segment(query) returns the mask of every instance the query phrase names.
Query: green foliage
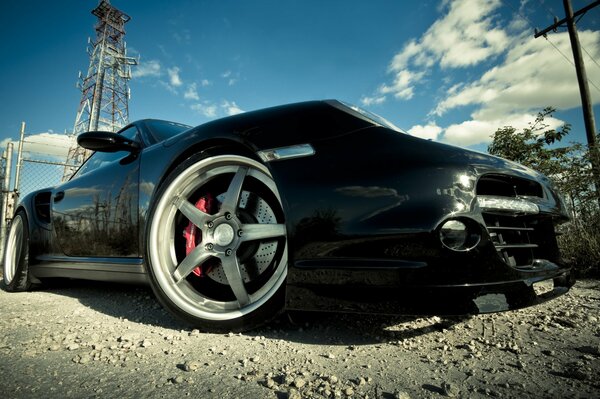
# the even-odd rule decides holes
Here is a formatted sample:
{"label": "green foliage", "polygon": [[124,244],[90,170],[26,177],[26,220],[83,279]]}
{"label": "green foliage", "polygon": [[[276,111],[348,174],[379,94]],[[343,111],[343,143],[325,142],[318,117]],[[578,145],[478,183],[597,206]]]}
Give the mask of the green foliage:
{"label": "green foliage", "polygon": [[564,159],[565,155],[570,151],[570,147],[554,148],[551,149],[546,147],[560,141],[570,132],[571,126],[568,124],[563,125],[558,131],[554,129],[548,129],[548,125],[543,121],[547,117],[551,117],[555,109],[548,107],[541,112],[539,112],[534,122],[530,123],[528,127],[519,132],[514,127],[506,126],[497,130],[494,134],[492,143],[488,147],[488,153],[509,159],[539,171],[547,175],[551,176],[561,171],[561,163]]}
{"label": "green foliage", "polygon": [[553,181],[558,191],[563,193],[573,220],[560,228],[559,244],[564,258],[573,265],[580,274],[600,274],[600,214],[588,149],[579,143],[559,148],[558,143],[570,132],[571,126],[567,123],[557,130],[548,128],[548,124],[544,122],[545,117],[550,117],[555,110],[548,106],[536,116],[536,120],[520,132],[510,125],[499,129],[494,133],[492,142],[488,147],[489,153],[517,162],[543,173]]}

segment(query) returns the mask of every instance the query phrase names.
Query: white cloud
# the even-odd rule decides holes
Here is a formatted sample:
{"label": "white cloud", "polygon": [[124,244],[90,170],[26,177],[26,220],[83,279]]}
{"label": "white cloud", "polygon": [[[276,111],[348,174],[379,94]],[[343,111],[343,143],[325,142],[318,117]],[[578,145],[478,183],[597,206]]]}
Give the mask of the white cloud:
{"label": "white cloud", "polygon": [[[505,126],[511,126],[519,130],[528,127],[531,122],[534,121],[537,115],[533,113],[523,113],[519,114],[513,114],[490,120],[484,120],[474,119],[451,125],[445,129],[442,141],[448,142],[454,144],[464,146],[490,142],[493,134],[496,130]],[[548,126],[549,129],[555,129],[565,124],[563,121],[553,117],[547,117],[543,120]]]}
{"label": "white cloud", "polygon": [[393,93],[394,97],[407,100],[412,98],[414,93],[413,87],[415,83],[421,80],[425,73],[426,72],[412,72],[408,70],[402,70],[397,72],[392,85],[387,85],[385,84],[381,86],[378,91],[382,94],[386,94]]}
{"label": "white cloud", "polygon": [[[490,136],[499,127],[507,125],[518,127],[534,120],[536,112],[547,106],[552,106],[558,109],[568,109],[580,106],[580,96],[574,68],[560,53],[542,38],[536,39],[529,36],[521,36],[507,53],[503,62],[487,71],[477,80],[459,88],[438,103],[432,113],[438,115],[443,115],[455,109],[466,106],[475,107],[470,120],[450,126],[446,129],[443,140],[456,144],[467,145],[491,141]],[[600,31],[591,31],[579,31],[580,41],[587,51],[595,57],[600,57]],[[567,33],[554,33],[551,39],[553,44],[559,48],[561,52],[571,58],[570,42]],[[588,79],[594,82],[600,82],[600,68],[588,68]],[[557,119],[545,120],[554,128],[565,123]],[[600,96],[592,90],[593,103],[600,103]]]}
{"label": "white cloud", "polygon": [[428,66],[428,62],[434,61],[439,62],[442,68],[451,67],[463,67],[477,64],[504,51],[509,41],[505,32],[495,23],[493,13],[501,4],[501,0],[461,0],[448,2],[443,5],[450,6],[448,13],[441,19],[435,22],[421,38],[419,52],[415,60],[416,65]]}
{"label": "white cloud", "polygon": [[228,81],[228,85],[231,86],[235,85],[239,80],[240,75],[238,71],[238,73],[234,73],[230,70],[224,71],[221,75],[222,78],[227,80]]}
{"label": "white cloud", "polygon": [[377,96],[392,94],[395,98],[407,100],[413,98],[415,85],[419,83],[436,63],[443,69],[454,68],[462,68],[476,65],[502,53],[508,46],[510,39],[506,33],[495,20],[494,12],[501,4],[500,0],[456,0],[443,2],[441,8],[447,11],[445,15],[434,23],[419,39],[413,39],[408,42],[401,51],[394,56],[389,66],[389,71],[395,75],[392,84],[382,84],[377,91]]}
{"label": "white cloud", "polygon": [[173,94],[176,95],[178,95],[178,93],[177,89],[167,82],[160,80],[159,83],[162,86],[167,90]]}
{"label": "white cloud", "polygon": [[201,82],[201,86],[204,87],[211,85],[211,82],[209,80],[205,79],[204,78]]}
{"label": "white cloud", "polygon": [[379,105],[385,102],[387,97],[383,96],[375,96],[371,97],[367,96],[363,96],[360,101],[362,105],[366,106]]}
{"label": "white cloud", "polygon": [[161,65],[159,61],[155,60],[151,60],[142,62],[140,59],[140,63],[136,66],[132,68],[132,78],[148,77],[146,76],[153,77],[157,77],[161,76]]}
{"label": "white cloud", "polygon": [[9,142],[12,142],[12,139],[10,138],[5,138],[4,140],[0,141],[0,153],[5,150]]}
{"label": "white cloud", "polygon": [[[552,106],[561,111],[580,106],[580,97],[575,71],[572,64],[572,53],[567,32],[552,33],[548,38],[533,38],[528,24],[524,24],[517,11],[510,22],[499,20],[501,0],[443,0],[439,9],[445,13],[421,36],[408,41],[400,52],[393,57],[387,70],[393,74],[393,80],[380,86],[372,96],[365,96],[363,103],[371,104],[376,98],[383,102],[389,95],[399,99],[410,100],[417,91],[416,87],[426,79],[439,78],[429,72],[434,68],[443,74],[439,79],[447,89],[428,115],[440,117],[469,106],[470,116],[463,121],[447,126],[416,125],[409,132],[421,137],[435,138],[458,145],[471,145],[490,142],[492,134],[499,128],[506,125],[521,128],[534,120],[537,113],[546,106]],[[579,34],[581,44],[594,59],[600,59],[600,30],[581,30]],[[588,55],[584,54],[587,64],[588,79],[597,85],[600,81],[600,68],[596,68]],[[455,83],[453,69],[467,69],[467,80]],[[472,68],[494,60],[494,67],[483,70]],[[600,104],[600,93],[592,88],[592,103]],[[564,122],[553,118],[546,121],[554,128],[561,126]],[[527,0],[522,0],[520,6],[522,12]],[[454,112],[451,119],[457,120]],[[563,53],[570,61],[565,60]]]}
{"label": "white cloud", "polygon": [[205,103],[200,103],[192,104],[189,108],[208,118],[215,118],[217,115],[217,106],[208,102],[203,102]]}
{"label": "white cloud", "polygon": [[222,108],[228,116],[239,114],[245,112],[245,111],[240,108],[234,101],[230,102],[226,100],[225,99],[221,105]]}
{"label": "white cloud", "polygon": [[436,140],[439,135],[443,129],[434,123],[430,123],[424,126],[422,125],[416,125],[409,129],[408,132],[409,134],[420,138],[427,139]]}
{"label": "white cloud", "polygon": [[188,85],[187,89],[184,93],[184,98],[189,100],[198,101],[200,100],[197,90],[197,85],[195,82]]}
{"label": "white cloud", "polygon": [[[41,133],[25,135],[25,139],[23,145],[23,153],[34,153],[35,159],[42,158],[45,156],[63,161],[66,159],[69,149],[76,145],[76,140],[74,136],[63,134],[54,133],[50,131]],[[14,145],[13,150],[13,156],[16,156],[18,145],[18,140],[13,140],[8,138],[0,142],[0,149],[5,149],[8,143],[12,141]]]}
{"label": "white cloud", "polygon": [[180,72],[180,68],[176,66],[172,68],[168,68],[167,71],[169,78],[169,83],[171,86],[178,87],[182,85],[183,83],[181,79],[179,74]]}
{"label": "white cloud", "polygon": [[[476,118],[489,119],[518,110],[540,108],[551,105],[559,109],[569,109],[580,105],[580,96],[574,68],[567,60],[543,38],[536,39],[522,36],[508,52],[504,62],[484,73],[481,78],[448,96],[438,104],[434,111],[436,115],[441,115],[455,108],[468,105],[481,106],[473,115]],[[588,52],[596,57],[600,57],[600,31],[581,31],[579,34],[581,42]],[[551,40],[568,58],[572,59],[568,33],[553,33]],[[588,78],[593,81],[600,81],[600,68],[588,68]],[[600,97],[596,96],[594,103],[600,102]]]}
{"label": "white cloud", "polygon": [[210,101],[205,101],[193,104],[190,107],[192,110],[208,118],[215,118],[221,116],[230,116],[246,112],[237,105],[235,101],[223,100],[220,104],[216,104]]}

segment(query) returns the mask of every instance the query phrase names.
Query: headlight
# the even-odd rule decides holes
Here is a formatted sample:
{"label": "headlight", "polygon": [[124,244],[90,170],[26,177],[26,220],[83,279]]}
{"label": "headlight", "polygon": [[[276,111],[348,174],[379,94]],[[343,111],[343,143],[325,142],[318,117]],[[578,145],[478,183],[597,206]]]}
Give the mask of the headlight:
{"label": "headlight", "polygon": [[486,196],[478,196],[477,200],[479,205],[483,210],[505,212],[516,212],[526,214],[539,214],[539,207],[534,203],[524,199]]}

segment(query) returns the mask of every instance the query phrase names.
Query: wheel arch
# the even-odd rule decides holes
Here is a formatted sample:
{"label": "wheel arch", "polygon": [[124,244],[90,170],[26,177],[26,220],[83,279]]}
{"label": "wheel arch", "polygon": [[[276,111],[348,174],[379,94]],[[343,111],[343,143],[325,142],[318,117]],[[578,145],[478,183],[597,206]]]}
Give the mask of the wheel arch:
{"label": "wheel arch", "polygon": [[[251,146],[234,139],[226,137],[216,137],[194,142],[192,145],[177,143],[183,147],[175,151],[172,147],[167,149],[174,150],[175,155],[165,163],[165,167],[155,174],[151,173],[147,177],[156,182],[150,197],[148,199],[147,203],[140,202],[140,210],[142,217],[140,221],[139,237],[140,247],[143,254],[145,249],[147,234],[147,224],[145,219],[152,206],[157,199],[156,195],[160,188],[171,173],[182,163],[194,155],[204,153],[209,154],[214,156],[231,154],[245,156],[262,164],[269,168],[269,165],[264,163],[258,156]],[[284,213],[287,205],[284,202]]]}
{"label": "wheel arch", "polygon": [[36,193],[29,194],[20,201],[15,208],[14,212],[11,216],[11,221],[18,212],[23,211],[27,219],[27,226],[30,233],[34,231],[38,228],[37,216],[35,213],[35,208],[33,204],[33,200]]}
{"label": "wheel arch", "polygon": [[177,166],[190,157],[199,153],[207,153],[213,155],[217,155],[232,154],[245,156],[264,164],[256,154],[249,146],[238,141],[226,138],[215,138],[201,141],[196,143],[180,152],[177,156],[172,159],[162,175],[160,180],[157,186],[161,186],[167,177]]}

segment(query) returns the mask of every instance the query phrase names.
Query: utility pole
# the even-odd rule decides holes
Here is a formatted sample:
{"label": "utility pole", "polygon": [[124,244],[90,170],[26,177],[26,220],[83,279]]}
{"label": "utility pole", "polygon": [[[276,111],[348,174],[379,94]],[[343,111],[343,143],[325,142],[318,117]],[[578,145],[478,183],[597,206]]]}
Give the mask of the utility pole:
{"label": "utility pole", "polygon": [[12,218],[12,209],[9,205],[10,197],[11,193],[10,188],[10,183],[13,148],[13,143],[9,142],[6,150],[3,155],[3,159],[5,159],[5,171],[2,194],[2,203],[0,213],[0,256],[3,256],[8,223]]}
{"label": "utility pole", "polygon": [[600,4],[600,0],[595,1],[579,10],[574,13],[572,7],[570,0],[563,0],[566,17],[559,21],[555,19],[555,23],[541,31],[535,30],[534,37],[545,36],[551,30],[555,31],[557,27],[561,26],[566,22],[568,29],[580,91],[585,126],[591,165],[598,202],[600,206],[600,152],[596,140],[596,129],[594,116],[585,66],[583,59],[577,30],[574,18],[585,13]]}
{"label": "utility pole", "polygon": [[23,147],[25,131],[25,127],[26,125],[24,121],[21,124],[19,144],[18,143],[17,162],[16,166],[15,179],[14,190],[16,195],[19,196],[20,184],[20,178],[23,161]]}

